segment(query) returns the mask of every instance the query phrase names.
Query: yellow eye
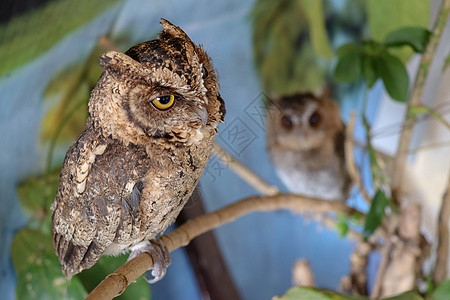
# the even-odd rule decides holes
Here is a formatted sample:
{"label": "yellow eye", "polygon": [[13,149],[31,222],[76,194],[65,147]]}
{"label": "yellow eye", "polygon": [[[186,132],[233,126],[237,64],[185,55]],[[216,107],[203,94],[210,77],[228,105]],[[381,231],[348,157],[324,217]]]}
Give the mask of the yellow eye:
{"label": "yellow eye", "polygon": [[170,95],[166,95],[158,97],[151,101],[151,102],[156,109],[163,111],[170,109],[175,103],[176,97],[172,94]]}

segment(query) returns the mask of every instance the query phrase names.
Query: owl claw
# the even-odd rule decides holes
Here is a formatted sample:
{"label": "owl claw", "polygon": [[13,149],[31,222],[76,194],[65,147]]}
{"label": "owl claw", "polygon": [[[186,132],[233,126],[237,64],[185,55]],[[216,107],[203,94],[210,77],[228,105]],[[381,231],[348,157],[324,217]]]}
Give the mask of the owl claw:
{"label": "owl claw", "polygon": [[144,244],[139,245],[137,248],[133,249],[128,259],[128,261],[132,259],[141,253],[146,252],[152,257],[153,261],[153,267],[151,273],[154,279],[149,279],[145,278],[146,281],[151,284],[159,281],[165,276],[167,268],[171,263],[171,259],[170,254],[168,250],[164,244],[159,240],[152,239]]}

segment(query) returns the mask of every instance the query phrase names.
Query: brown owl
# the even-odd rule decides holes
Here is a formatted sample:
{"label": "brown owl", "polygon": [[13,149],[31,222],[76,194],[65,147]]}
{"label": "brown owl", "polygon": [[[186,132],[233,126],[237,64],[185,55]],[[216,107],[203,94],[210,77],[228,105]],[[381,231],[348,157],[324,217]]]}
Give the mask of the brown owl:
{"label": "brown owl", "polygon": [[211,153],[214,137],[225,114],[224,103],[220,95],[216,73],[208,56],[202,47],[195,45],[180,28],[163,19],[161,23],[164,29],[157,39],[139,44],[129,49],[125,54],[112,51],[100,56],[100,63],[104,71],[91,95],[88,108],[89,113],[84,130],[68,150],[63,165],[56,197],[52,207],[52,230],[54,246],[65,275],[69,279],[75,274],[94,265],[102,254],[118,254],[132,249],[132,256],[143,251],[153,252],[157,244],[149,242],[173,223],[193,191]]}
{"label": "brown owl", "polygon": [[340,118],[339,108],[336,102],[332,100],[326,95],[317,97],[310,93],[305,93],[288,96],[273,100],[268,106],[266,122],[267,136],[267,145],[270,157],[281,180],[291,192],[311,197],[329,200],[345,200],[348,195],[351,185],[351,181],[346,169],[344,150],[345,127]]}

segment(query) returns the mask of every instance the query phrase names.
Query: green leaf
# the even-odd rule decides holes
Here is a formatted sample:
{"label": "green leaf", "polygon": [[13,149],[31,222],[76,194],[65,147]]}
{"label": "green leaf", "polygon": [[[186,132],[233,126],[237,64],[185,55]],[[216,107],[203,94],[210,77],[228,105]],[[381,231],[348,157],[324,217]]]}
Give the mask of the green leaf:
{"label": "green leaf", "polygon": [[323,294],[324,293],[319,290],[313,289],[314,288],[300,287],[293,287],[288,290],[283,296],[276,296],[271,299],[276,300],[295,300],[299,299],[320,300],[331,300],[332,298],[328,296]]}
{"label": "green leaf", "polygon": [[38,229],[45,233],[50,233],[50,219],[51,215],[50,206],[54,199],[58,185],[60,169],[44,176],[29,178],[19,184],[18,189],[18,193],[22,208],[30,217],[28,226],[30,226],[35,229]]}
{"label": "green leaf", "polygon": [[[423,299],[420,295],[415,292],[411,291],[409,291],[392,297],[384,298],[381,300],[423,300]],[[447,297],[446,299],[448,299]]]}
{"label": "green leaf", "polygon": [[[416,0],[369,0],[367,3],[367,16],[369,29],[371,38],[378,42],[382,42],[390,32],[403,27],[408,26],[420,27],[427,28],[429,23],[430,11],[430,1]],[[414,52],[409,48],[404,47],[395,53],[404,63],[412,54]]]}
{"label": "green leaf", "polygon": [[407,45],[413,48],[414,51],[418,53],[423,53],[430,38],[431,32],[424,28],[418,27],[403,27],[389,33],[385,38],[384,43],[386,46],[391,47]]}
{"label": "green leaf", "polygon": [[449,279],[440,283],[434,291],[431,296],[431,300],[447,300],[449,299],[450,291],[450,279]]}
{"label": "green leaf", "polygon": [[382,79],[386,90],[392,99],[402,102],[404,102],[407,100],[409,84],[409,79],[408,74],[404,65],[401,60],[387,52],[383,52],[380,56],[376,58],[375,62],[375,66],[376,72]]}
{"label": "green leaf", "polygon": [[346,236],[349,230],[349,227],[348,222],[351,221],[352,217],[353,216],[350,216],[348,217],[342,214],[338,214],[337,217],[337,222],[335,227],[339,234],[341,238]]}
{"label": "green leaf", "polygon": [[340,58],[347,55],[358,55],[363,53],[364,49],[363,44],[359,43],[348,43],[343,45],[336,50],[336,55]]}
{"label": "green leaf", "polygon": [[59,261],[56,256],[53,248],[51,235],[43,233],[37,230],[27,228],[18,232],[14,238],[11,250],[12,259],[17,275],[17,299],[84,299],[87,294],[84,288],[76,277],[70,281],[66,280],[61,270]]}
{"label": "green leaf", "polygon": [[379,77],[379,75],[376,71],[375,62],[373,57],[368,55],[364,55],[362,58],[362,74],[368,88],[372,88],[375,83]]}
{"label": "green leaf", "polygon": [[254,60],[265,90],[278,95],[318,90],[325,83],[327,67],[322,58],[318,57],[310,38],[310,27],[301,1],[282,0],[278,1],[266,0],[257,0],[251,13],[251,18],[253,22],[253,28]]}
{"label": "green leaf", "polygon": [[[76,276],[81,282],[87,291],[91,291],[108,275],[113,272],[127,261],[128,255],[123,254],[119,256],[102,256],[96,264],[89,269],[83,271]],[[124,293],[115,299],[122,300],[148,300],[150,296],[150,286],[142,276],[128,286]]]}
{"label": "green leaf", "polygon": [[330,47],[326,30],[325,25],[325,20],[323,4],[323,0],[302,0],[302,5],[303,5],[305,14],[309,24],[309,31],[311,38],[312,44],[315,51],[318,55],[328,59],[332,59],[332,52]]}
{"label": "green leaf", "polygon": [[339,59],[334,71],[333,76],[335,81],[343,83],[351,83],[359,79],[361,75],[361,55],[345,55]]}
{"label": "green leaf", "polygon": [[337,223],[336,224],[336,229],[338,232],[340,237],[342,238],[346,236],[349,230],[349,227],[347,223],[348,222],[340,221]]}
{"label": "green leaf", "polygon": [[107,1],[103,0],[63,0],[59,1],[51,1],[28,13],[19,16],[6,23],[0,25],[0,57],[5,58],[0,65],[0,75],[28,62],[50,49],[53,45],[75,29],[95,18],[98,14],[114,5],[118,0]]}
{"label": "green leaf", "polygon": [[[330,290],[305,287],[292,287],[282,296],[276,296],[271,299],[274,300],[334,300],[370,300],[370,298],[365,296],[357,296],[341,294]],[[409,291],[393,297],[384,298],[381,300],[422,300],[424,299],[415,292]],[[441,300],[441,298],[437,299],[432,300]],[[448,298],[448,293],[446,299]]]}
{"label": "green leaf", "polygon": [[323,289],[319,289],[307,287],[293,287],[288,290],[283,296],[276,296],[271,299],[274,300],[305,300],[303,299],[312,300],[369,300],[369,297],[346,295],[342,294],[332,291]]}
{"label": "green leaf", "polygon": [[367,239],[378,227],[381,223],[385,215],[385,208],[389,205],[389,201],[382,189],[378,189],[373,199],[372,200],[370,208],[365,220],[363,236]]}
{"label": "green leaf", "polygon": [[338,60],[333,75],[334,79],[338,82],[349,83],[353,82],[359,79],[361,75],[362,63],[362,56],[363,48],[361,44],[355,43],[351,43],[342,46],[337,50]]}

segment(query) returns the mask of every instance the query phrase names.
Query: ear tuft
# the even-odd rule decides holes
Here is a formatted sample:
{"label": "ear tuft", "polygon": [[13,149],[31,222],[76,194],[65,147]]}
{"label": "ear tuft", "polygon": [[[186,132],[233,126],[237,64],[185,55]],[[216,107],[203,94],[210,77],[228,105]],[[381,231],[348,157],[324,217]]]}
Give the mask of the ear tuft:
{"label": "ear tuft", "polygon": [[100,56],[100,65],[105,72],[113,77],[118,81],[125,81],[131,79],[135,81],[141,81],[145,82],[145,71],[142,65],[138,62],[134,60],[126,54],[114,51],[110,51]]}
{"label": "ear tuft", "polygon": [[176,37],[184,39],[191,41],[187,34],[179,27],[174,25],[170,22],[165,19],[162,18],[160,23],[164,29],[162,33],[160,33],[160,37],[164,35],[165,34],[167,34],[173,37]]}

